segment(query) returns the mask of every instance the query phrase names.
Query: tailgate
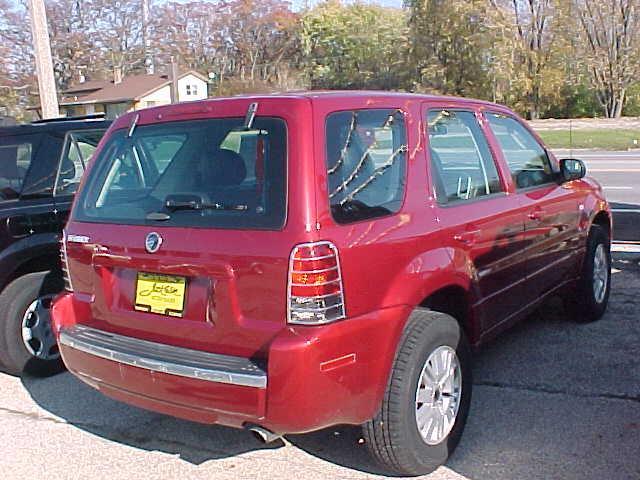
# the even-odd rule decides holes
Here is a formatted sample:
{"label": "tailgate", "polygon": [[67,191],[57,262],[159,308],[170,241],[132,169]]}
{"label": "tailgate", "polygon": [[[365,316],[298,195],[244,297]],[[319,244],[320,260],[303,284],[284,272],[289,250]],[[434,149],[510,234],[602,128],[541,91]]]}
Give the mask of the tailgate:
{"label": "tailgate", "polygon": [[[136,226],[85,224],[68,228],[67,254],[72,283],[76,295],[91,304],[91,317],[86,324],[103,330],[176,346],[245,357],[262,356],[261,351],[274,335],[286,325],[286,284],[289,250],[283,232],[210,230],[189,228],[155,228]],[[139,301],[141,290],[153,287],[154,277],[138,280],[140,273],[158,275],[156,285],[158,291],[167,285],[162,280],[184,279],[184,308],[163,314],[149,312],[136,305],[136,289]],[[162,239],[161,247],[154,253],[148,253],[145,248],[146,235],[156,231]]]}

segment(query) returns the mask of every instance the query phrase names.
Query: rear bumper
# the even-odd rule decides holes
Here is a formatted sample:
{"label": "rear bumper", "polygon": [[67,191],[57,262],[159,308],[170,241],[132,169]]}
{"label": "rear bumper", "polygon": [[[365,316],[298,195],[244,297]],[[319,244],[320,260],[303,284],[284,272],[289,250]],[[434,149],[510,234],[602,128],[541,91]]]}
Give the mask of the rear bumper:
{"label": "rear bumper", "polygon": [[267,360],[264,364],[247,359],[165,345],[97,330],[83,326],[81,321],[90,313],[86,303],[75,300],[73,294],[63,294],[54,303],[52,316],[63,360],[71,372],[87,383],[109,396],[140,407],[199,422],[220,424],[241,428],[250,424],[257,424],[278,433],[302,433],[337,424],[361,424],[374,415],[382,398],[398,340],[409,312],[409,307],[395,307],[320,327],[292,327],[284,329],[269,345]]}
{"label": "rear bumper", "polygon": [[59,345],[73,349],[98,357],[122,364],[182,377],[232,385],[265,389],[267,382],[267,373],[257,364],[247,359],[193,350],[151,342],[106,332],[80,325],[76,325],[61,331],[58,340]]}

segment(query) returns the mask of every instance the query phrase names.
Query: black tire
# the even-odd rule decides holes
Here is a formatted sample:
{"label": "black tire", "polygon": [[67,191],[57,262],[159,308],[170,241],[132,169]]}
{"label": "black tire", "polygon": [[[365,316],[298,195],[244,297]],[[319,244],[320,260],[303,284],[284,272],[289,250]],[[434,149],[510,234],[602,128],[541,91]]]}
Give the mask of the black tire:
{"label": "black tire", "polygon": [[[396,356],[385,395],[380,410],[375,417],[362,426],[365,440],[372,455],[380,464],[391,472],[401,475],[422,475],[433,471],[447,460],[458,444],[465,426],[471,399],[472,379],[470,350],[464,334],[457,321],[449,315],[418,308],[411,316],[405,328]],[[450,433],[439,443],[434,445],[428,445],[419,432],[416,420],[416,393],[423,367],[432,352],[441,346],[448,346],[455,350],[461,368],[462,392],[457,415]]]}
{"label": "black tire", "polygon": [[[22,335],[22,327],[23,319],[28,308],[37,298],[44,297],[49,303],[49,296],[59,293],[64,287],[64,282],[59,273],[51,272],[37,272],[24,275],[11,282],[0,294],[0,363],[5,372],[17,376],[26,373],[42,376],[52,375],[61,371],[64,367],[59,355],[56,359],[44,360],[36,357],[28,350]],[[42,320],[48,322],[48,317]],[[55,348],[49,352],[55,352]],[[49,328],[49,333],[53,334]]]}
{"label": "black tire", "polygon": [[[607,308],[611,285],[611,263],[610,240],[609,236],[604,228],[598,225],[593,225],[590,230],[587,241],[587,245],[580,276],[573,291],[564,297],[565,305],[569,314],[574,321],[581,323],[588,323],[600,319],[604,314]],[[596,297],[596,290],[594,284],[594,260],[599,245],[603,246],[606,256],[607,265],[605,293],[599,302]]]}

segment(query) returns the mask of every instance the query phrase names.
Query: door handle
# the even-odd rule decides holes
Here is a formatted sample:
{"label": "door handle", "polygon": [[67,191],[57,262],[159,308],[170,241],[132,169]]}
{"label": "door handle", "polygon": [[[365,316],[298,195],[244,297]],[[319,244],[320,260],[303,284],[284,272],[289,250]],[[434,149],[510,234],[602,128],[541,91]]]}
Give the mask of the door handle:
{"label": "door handle", "polygon": [[545,215],[545,211],[539,208],[536,209],[528,213],[527,217],[531,220],[536,221],[541,221]]}
{"label": "door handle", "polygon": [[452,237],[458,242],[462,243],[466,245],[473,245],[476,241],[480,233],[480,230],[471,230],[456,234]]}

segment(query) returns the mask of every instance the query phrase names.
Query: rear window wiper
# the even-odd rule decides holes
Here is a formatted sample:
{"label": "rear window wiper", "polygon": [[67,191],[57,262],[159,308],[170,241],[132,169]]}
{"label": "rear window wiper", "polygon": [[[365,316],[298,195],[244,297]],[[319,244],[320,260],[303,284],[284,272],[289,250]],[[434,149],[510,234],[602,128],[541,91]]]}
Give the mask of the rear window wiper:
{"label": "rear window wiper", "polygon": [[183,210],[223,210],[244,211],[248,211],[248,206],[243,204],[231,205],[218,202],[210,203],[192,200],[190,201],[179,201],[170,199],[165,202],[165,208],[170,211]]}

